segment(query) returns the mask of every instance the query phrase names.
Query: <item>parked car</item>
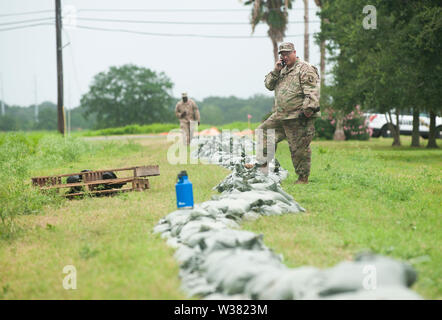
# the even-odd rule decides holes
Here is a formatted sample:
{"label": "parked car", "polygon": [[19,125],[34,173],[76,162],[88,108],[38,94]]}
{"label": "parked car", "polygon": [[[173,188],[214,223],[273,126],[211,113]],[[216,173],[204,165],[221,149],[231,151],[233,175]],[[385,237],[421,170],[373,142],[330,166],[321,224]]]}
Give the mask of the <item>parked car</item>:
{"label": "parked car", "polygon": [[[368,120],[368,126],[372,131],[372,137],[390,137],[391,133],[387,122],[387,118],[386,114],[370,113],[365,113],[365,115]],[[399,115],[399,122],[400,134],[405,135],[411,135],[413,126],[413,115]],[[419,119],[419,132],[421,137],[427,139],[429,135],[430,119],[428,115],[424,114],[420,114]],[[436,137],[441,139],[442,123],[442,117],[436,117]],[[392,119],[395,126],[397,125],[396,116],[392,114]]]}

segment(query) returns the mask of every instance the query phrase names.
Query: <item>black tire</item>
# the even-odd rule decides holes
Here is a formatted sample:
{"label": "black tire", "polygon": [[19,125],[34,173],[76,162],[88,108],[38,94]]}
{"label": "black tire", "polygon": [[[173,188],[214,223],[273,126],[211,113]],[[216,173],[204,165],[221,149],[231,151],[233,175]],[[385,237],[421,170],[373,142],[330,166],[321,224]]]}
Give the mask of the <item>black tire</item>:
{"label": "black tire", "polygon": [[[102,176],[103,179],[116,179],[117,177],[115,173],[110,171],[111,172],[104,172]],[[120,188],[125,184],[111,184],[106,186],[105,185],[105,189]]]}
{"label": "black tire", "polygon": [[392,137],[392,133],[391,132],[388,124],[387,124],[383,126],[381,130],[381,136],[385,138],[390,137]]}
{"label": "black tire", "polygon": [[[68,184],[81,182],[82,181],[82,177],[79,175],[72,175],[74,176],[69,176],[66,181],[67,183]],[[84,189],[80,186],[74,186],[76,187],[71,187],[67,193],[75,193],[80,192]]]}

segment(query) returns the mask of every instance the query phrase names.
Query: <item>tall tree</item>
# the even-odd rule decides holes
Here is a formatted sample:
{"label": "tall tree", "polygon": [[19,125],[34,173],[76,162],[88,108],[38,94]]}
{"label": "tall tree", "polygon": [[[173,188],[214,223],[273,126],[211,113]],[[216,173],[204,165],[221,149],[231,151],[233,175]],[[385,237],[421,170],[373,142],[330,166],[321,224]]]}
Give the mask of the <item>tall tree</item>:
{"label": "tall tree", "polygon": [[291,9],[293,0],[247,0],[244,5],[252,5],[252,10],[250,22],[252,26],[252,33],[254,32],[255,28],[260,22],[264,22],[269,26],[268,35],[272,42],[274,58],[275,62],[278,61],[278,43],[283,41],[288,22],[288,9]]}
{"label": "tall tree", "polygon": [[442,105],[440,102],[440,88],[442,85],[442,65],[440,57],[440,52],[442,52],[442,8],[437,1],[423,0],[416,4],[413,17],[408,25],[411,51],[415,55],[416,65],[415,77],[419,88],[417,91],[417,98],[420,102],[419,109],[428,111],[430,118],[430,127],[427,148],[437,148],[436,138],[437,132],[441,128],[436,128],[435,123],[435,119],[437,114],[442,112]]}
{"label": "tall tree", "polygon": [[[325,40],[323,37],[319,37],[320,47],[320,68],[321,82],[321,86],[325,85],[324,84],[325,76]],[[316,5],[320,8],[322,9],[322,4],[323,6],[322,0],[314,0]],[[322,28],[323,23],[325,23],[328,21],[324,21],[320,15],[321,19],[321,30]]]}
{"label": "tall tree", "polygon": [[[332,72],[333,76],[331,92],[331,100],[334,108],[344,110],[357,104],[361,104],[365,108],[388,114],[388,118],[394,138],[393,145],[400,145],[398,125],[392,127],[393,117],[390,113],[394,110],[396,120],[400,112],[416,107],[434,114],[440,111],[441,105],[436,101],[439,96],[436,90],[442,85],[440,60],[442,19],[441,8],[432,0],[412,1],[393,0],[389,1],[375,0],[371,1],[374,16],[379,18],[370,28],[364,23],[369,16],[365,13],[367,4],[364,0],[347,1],[343,0],[322,0],[321,18],[331,22],[322,25],[321,36],[328,40],[327,48],[334,63]],[[429,140],[429,147],[434,146],[435,140]]]}
{"label": "tall tree", "polygon": [[156,122],[165,122],[174,120],[174,114],[168,107],[172,104],[173,99],[170,93],[173,85],[169,78],[163,73],[157,73],[149,69],[130,64],[119,67],[110,67],[109,72],[102,72],[96,75],[88,92],[82,96],[80,103],[87,116],[95,114],[98,128],[113,127],[122,126],[130,124],[148,124]]}
{"label": "tall tree", "polygon": [[304,60],[308,62],[309,62],[309,9],[308,0],[303,0],[304,4]]}

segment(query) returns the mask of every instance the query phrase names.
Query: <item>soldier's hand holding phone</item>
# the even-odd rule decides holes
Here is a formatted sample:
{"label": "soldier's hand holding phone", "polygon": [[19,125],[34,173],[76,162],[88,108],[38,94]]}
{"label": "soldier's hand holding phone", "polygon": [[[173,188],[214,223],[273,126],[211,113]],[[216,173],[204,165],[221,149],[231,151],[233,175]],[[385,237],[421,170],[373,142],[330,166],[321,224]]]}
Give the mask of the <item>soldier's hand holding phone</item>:
{"label": "soldier's hand holding phone", "polygon": [[284,66],[286,65],[284,60],[281,57],[277,62],[275,66],[275,70],[281,71]]}

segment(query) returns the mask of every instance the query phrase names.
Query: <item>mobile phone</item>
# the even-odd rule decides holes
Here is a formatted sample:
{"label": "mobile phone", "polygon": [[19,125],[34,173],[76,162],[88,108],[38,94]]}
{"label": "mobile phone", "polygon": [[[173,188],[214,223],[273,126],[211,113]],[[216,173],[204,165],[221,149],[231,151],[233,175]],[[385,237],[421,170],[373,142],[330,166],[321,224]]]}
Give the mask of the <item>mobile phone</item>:
{"label": "mobile phone", "polygon": [[285,62],[281,57],[280,60],[281,58],[281,63],[282,67],[285,67],[286,63]]}

